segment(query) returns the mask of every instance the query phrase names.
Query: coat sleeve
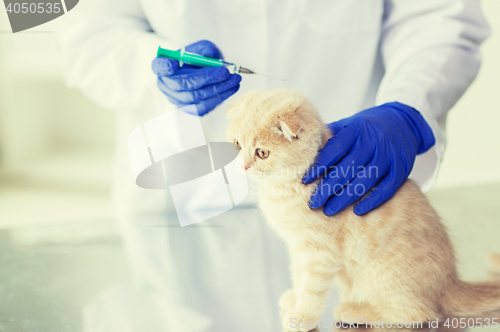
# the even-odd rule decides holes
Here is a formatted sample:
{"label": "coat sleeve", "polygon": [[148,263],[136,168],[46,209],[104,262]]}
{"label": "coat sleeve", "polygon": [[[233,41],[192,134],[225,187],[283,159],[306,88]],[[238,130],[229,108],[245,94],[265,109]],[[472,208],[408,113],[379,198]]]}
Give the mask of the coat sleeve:
{"label": "coat sleeve", "polygon": [[445,146],[445,125],[447,112],[457,101],[476,77],[481,60],[478,47],[491,31],[482,15],[478,0],[420,0],[416,1],[400,0],[385,0],[385,8],[381,41],[381,53],[385,71],[376,100],[377,105],[388,102],[397,101],[413,107],[419,111],[432,129],[436,140],[435,146],[424,154],[417,157],[411,177],[419,183],[423,190],[428,190],[435,181]]}
{"label": "coat sleeve", "polygon": [[91,99],[104,107],[112,110],[129,111],[139,110],[145,107],[154,107],[154,94],[156,90],[156,78],[151,69],[151,62],[155,57],[158,46],[177,48],[172,43],[156,35],[149,24],[137,0],[85,0],[64,16],[58,34],[63,53],[66,83],[72,87],[78,87]]}

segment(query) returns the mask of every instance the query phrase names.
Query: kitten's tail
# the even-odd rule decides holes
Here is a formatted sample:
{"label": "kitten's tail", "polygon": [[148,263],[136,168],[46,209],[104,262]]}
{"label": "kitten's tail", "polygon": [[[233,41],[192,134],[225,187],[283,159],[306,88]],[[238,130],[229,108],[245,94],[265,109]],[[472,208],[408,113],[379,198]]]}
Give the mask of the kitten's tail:
{"label": "kitten's tail", "polygon": [[[448,306],[447,311],[451,317],[464,318],[487,318],[491,319],[496,318],[500,320],[500,279],[483,282],[472,283],[456,280],[451,290],[448,294]],[[490,274],[494,277],[500,277],[500,254],[491,254],[489,258],[490,262]]]}

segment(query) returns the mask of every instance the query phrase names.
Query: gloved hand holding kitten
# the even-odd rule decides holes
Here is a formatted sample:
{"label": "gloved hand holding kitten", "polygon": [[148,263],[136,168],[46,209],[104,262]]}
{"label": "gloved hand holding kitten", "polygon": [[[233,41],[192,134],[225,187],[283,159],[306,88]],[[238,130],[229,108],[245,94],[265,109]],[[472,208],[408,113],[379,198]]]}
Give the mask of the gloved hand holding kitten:
{"label": "gloved hand holding kitten", "polygon": [[[369,196],[359,202],[354,208],[354,213],[361,215],[379,206],[391,198],[408,177],[413,167],[416,155],[424,152],[434,145],[435,140],[431,129],[418,111],[404,104],[394,102],[384,104],[358,113],[348,118],[329,124],[329,129],[335,134],[320,151],[316,162],[306,174],[303,179],[304,184],[310,183],[327,170],[329,170],[312,196],[309,203],[310,207],[317,208],[323,205],[325,214],[332,216],[358,200],[372,188],[377,188]],[[367,176],[366,172],[370,172],[371,176]]]}

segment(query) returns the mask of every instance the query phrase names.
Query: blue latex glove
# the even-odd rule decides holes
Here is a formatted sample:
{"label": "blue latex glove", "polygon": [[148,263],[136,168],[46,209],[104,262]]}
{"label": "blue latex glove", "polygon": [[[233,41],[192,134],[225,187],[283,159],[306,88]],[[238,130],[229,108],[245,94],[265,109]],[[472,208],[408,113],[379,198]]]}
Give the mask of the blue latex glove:
{"label": "blue latex glove", "polygon": [[333,215],[360,199],[365,193],[374,188],[372,192],[354,207],[354,214],[361,215],[377,207],[391,198],[407,178],[411,171],[417,154],[423,153],[435,144],[435,139],[431,129],[418,111],[404,104],[393,102],[365,110],[350,117],[327,125],[335,135],[319,152],[316,163],[309,169],[303,179],[303,183],[309,183],[328,170],[310,199],[309,204],[310,208],[317,208],[324,205],[324,214]]}
{"label": "blue latex glove", "polygon": [[[171,102],[179,107],[183,107],[192,104],[196,105],[197,114],[201,116],[205,115],[232,95],[238,91],[241,76],[237,74],[231,74],[227,68],[223,67],[208,67],[202,68],[184,64],[180,69],[179,62],[168,58],[156,57],[152,63],[152,70],[158,77],[158,86]],[[223,58],[222,54],[218,48],[212,43],[206,40],[202,40],[185,47],[185,51],[205,56],[219,59]]]}

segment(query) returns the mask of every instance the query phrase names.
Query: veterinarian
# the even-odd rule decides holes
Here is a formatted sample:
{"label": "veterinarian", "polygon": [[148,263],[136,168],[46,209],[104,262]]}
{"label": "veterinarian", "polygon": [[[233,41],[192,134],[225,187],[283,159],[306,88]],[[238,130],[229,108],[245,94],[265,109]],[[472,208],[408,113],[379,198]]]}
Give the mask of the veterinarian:
{"label": "veterinarian", "polygon": [[[65,54],[67,84],[80,88],[91,99],[106,108],[116,111],[117,144],[113,188],[114,206],[135,280],[142,287],[157,294],[163,315],[158,331],[278,331],[280,324],[277,305],[280,294],[289,287],[287,252],[256,213],[252,199],[211,222],[225,227],[200,227],[182,228],[149,226],[168,225],[167,193],[161,190],[145,190],[136,186],[132,175],[127,145],[128,136],[136,127],[162,113],[190,104],[196,104],[207,142],[225,141],[227,100],[237,92],[283,88],[295,89],[308,96],[337,135],[321,151],[317,167],[306,174],[305,183],[317,177],[320,169],[338,164],[341,168],[375,166],[379,171],[377,178],[345,175],[327,178],[309,204],[314,208],[324,208],[325,213],[332,214],[359,199],[357,195],[335,195],[337,189],[352,180],[376,191],[369,198],[355,206],[354,213],[363,214],[389,199],[409,175],[426,191],[435,180],[445,147],[445,127],[447,113],[475,78],[481,61],[478,46],[490,34],[477,0],[320,0],[316,1],[226,0],[83,0],[66,16],[60,36]],[[285,79],[285,83],[256,76],[231,75],[225,68],[186,69],[167,59],[153,59],[159,45],[169,49],[181,49],[212,57],[222,57],[263,74]],[[176,133],[176,122],[165,127],[165,132]],[[331,305],[326,317],[331,318]]]}

